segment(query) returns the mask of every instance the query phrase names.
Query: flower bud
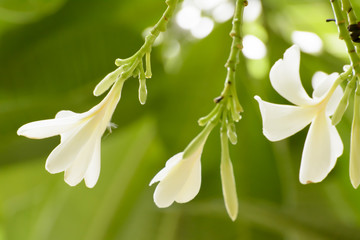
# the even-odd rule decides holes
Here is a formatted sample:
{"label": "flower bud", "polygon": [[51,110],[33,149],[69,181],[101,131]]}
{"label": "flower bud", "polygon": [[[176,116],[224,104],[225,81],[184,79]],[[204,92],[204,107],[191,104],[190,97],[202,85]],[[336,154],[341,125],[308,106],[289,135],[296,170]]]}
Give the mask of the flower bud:
{"label": "flower bud", "polygon": [[332,117],[332,123],[334,126],[338,124],[341,120],[348,106],[349,102],[349,98],[355,86],[355,81],[353,80],[351,81],[350,81],[346,87],[344,94],[335,111]]}
{"label": "flower bud", "polygon": [[350,179],[352,184],[354,188],[358,187],[360,183],[360,150],[359,146],[360,142],[360,98],[359,91],[357,88],[357,92],[355,95],[353,118],[351,135],[350,156]]}
{"label": "flower bud", "polygon": [[235,124],[233,122],[229,122],[231,123],[228,123],[226,127],[227,127],[227,134],[228,138],[233,145],[235,145],[237,142],[237,137]]}
{"label": "flower bud", "polygon": [[198,120],[198,124],[201,126],[205,126],[219,111],[220,106],[218,103],[213,110],[207,115],[203,117],[202,117]]}
{"label": "flower bud", "polygon": [[122,72],[123,72],[124,68],[127,65],[124,65],[118,68],[114,71],[105,76],[105,78],[98,83],[93,92],[94,96],[99,96],[101,95],[111,87],[115,81],[119,79]]}
{"label": "flower bud", "polygon": [[235,179],[232,164],[230,159],[228,145],[228,141],[227,137],[223,129],[220,131],[221,143],[221,161],[220,170],[221,176],[222,188],[224,199],[226,209],[231,219],[234,221],[236,220],[238,212],[238,200],[237,196]]}
{"label": "flower bud", "polygon": [[146,62],[146,67],[145,76],[146,78],[150,78],[152,77],[151,64],[151,58],[150,51],[148,52],[146,52],[145,60]]}
{"label": "flower bud", "polygon": [[139,79],[139,87],[138,94],[140,103],[143,105],[146,103],[147,95],[146,79]]}

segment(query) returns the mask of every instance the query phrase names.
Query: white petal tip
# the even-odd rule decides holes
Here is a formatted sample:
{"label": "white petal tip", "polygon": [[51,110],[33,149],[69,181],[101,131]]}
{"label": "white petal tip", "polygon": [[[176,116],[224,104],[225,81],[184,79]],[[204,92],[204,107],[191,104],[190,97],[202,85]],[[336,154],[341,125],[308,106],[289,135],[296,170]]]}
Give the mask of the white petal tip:
{"label": "white petal tip", "polygon": [[300,178],[300,183],[305,185],[309,184],[318,183],[322,181],[325,177],[323,178],[319,180],[320,179],[315,180],[305,179]]}
{"label": "white petal tip", "polygon": [[351,180],[351,183],[355,190],[356,189],[357,189],[360,184],[360,182],[359,181],[355,181]]}
{"label": "white petal tip", "polygon": [[69,186],[73,187],[79,184],[81,181],[80,182],[78,181],[74,181],[74,179],[70,179],[66,178],[66,177],[65,175],[64,180]]}
{"label": "white petal tip", "polygon": [[94,188],[98,181],[98,177],[95,179],[96,178],[88,180],[90,179],[86,177],[85,177],[84,180],[86,187],[92,189],[90,188]]}
{"label": "white petal tip", "polygon": [[17,130],[17,135],[19,136],[23,136],[29,138],[35,139],[37,138],[28,134],[27,133],[29,129],[26,127],[28,125],[26,124],[22,126]]}
{"label": "white petal tip", "polygon": [[149,186],[151,186],[156,182],[158,181],[154,180],[154,177],[149,184]]}
{"label": "white petal tip", "polygon": [[23,136],[23,132],[21,128],[20,127],[17,131],[17,135],[19,136]]}
{"label": "white petal tip", "polygon": [[156,201],[154,200],[155,203],[158,208],[166,208],[172,205],[173,202],[170,202],[162,203],[158,201]]}
{"label": "white petal tip", "polygon": [[52,166],[48,166],[50,165],[46,163],[45,166],[45,168],[49,173],[54,174],[59,173],[63,171],[65,170],[61,170],[51,167]]}
{"label": "white petal tip", "polygon": [[229,215],[230,218],[233,222],[236,221],[237,217],[237,213],[233,215]]}
{"label": "white petal tip", "polygon": [[74,187],[78,184],[76,184],[71,182],[67,182],[65,179],[65,181],[69,186]]}
{"label": "white petal tip", "polygon": [[276,142],[284,139],[285,138],[275,137],[272,135],[274,134],[268,133],[264,128],[263,130],[263,134],[268,140],[272,142]]}
{"label": "white petal tip", "polygon": [[91,184],[85,184],[87,188],[91,188],[89,189],[95,188],[93,187],[97,184],[95,183]]}
{"label": "white petal tip", "polygon": [[101,95],[102,95],[103,92],[99,91],[97,87],[96,87],[93,92],[93,95],[97,97]]}
{"label": "white petal tip", "polygon": [[263,100],[257,95],[255,95],[254,98],[255,100],[259,101]]}
{"label": "white petal tip", "polygon": [[288,53],[289,55],[289,52],[294,52],[299,53],[300,51],[300,47],[296,44],[293,45],[286,50],[284,54],[284,58]]}

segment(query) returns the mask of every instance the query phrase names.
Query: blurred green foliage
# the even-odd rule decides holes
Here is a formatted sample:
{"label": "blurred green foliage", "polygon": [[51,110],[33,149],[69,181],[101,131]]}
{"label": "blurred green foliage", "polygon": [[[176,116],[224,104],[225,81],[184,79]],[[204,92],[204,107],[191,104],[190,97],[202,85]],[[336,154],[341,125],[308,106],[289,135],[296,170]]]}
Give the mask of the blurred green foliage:
{"label": "blurred green foliage", "polygon": [[[255,23],[245,23],[244,32],[256,34],[267,43],[268,55],[263,61],[241,59],[238,87],[239,98],[245,110],[242,120],[237,124],[239,140],[231,149],[240,203],[238,221],[230,222],[223,204],[220,179],[220,146],[218,129],[214,130],[206,144],[202,158],[202,186],[199,194],[191,203],[174,205],[166,209],[158,209],[152,201],[153,187],[147,187],[150,180],[172,155],[183,150],[189,141],[201,130],[195,121],[213,108],[212,99],[220,93],[225,75],[224,63],[227,57],[231,40],[228,36],[231,25],[230,21],[216,25],[214,31],[205,39],[193,41],[173,23],[165,37],[165,43],[152,50],[153,78],[148,81],[148,100],[145,106],[139,105],[137,97],[137,80],[126,81],[122,97],[112,121],[119,126],[109,135],[105,134],[102,144],[102,168],[99,182],[94,189],[87,189],[82,183],[75,187],[69,187],[64,183],[62,174],[52,175],[45,171],[44,163],[48,154],[59,143],[57,138],[36,141],[16,136],[17,128],[27,122],[53,117],[59,110],[68,109],[78,112],[84,112],[101,100],[92,96],[92,91],[97,82],[116,67],[112,64],[115,59],[131,56],[142,44],[141,32],[156,22],[165,8],[163,0],[109,0],[105,1],[87,0],[0,0],[0,239],[19,240],[66,239],[70,240],[135,239],[153,240],[232,239],[360,239],[360,193],[352,188],[348,178],[349,138],[351,116],[348,111],[338,128],[344,142],[345,150],[336,167],[322,183],[303,186],[298,182],[298,173],[306,129],[285,141],[270,144],[262,134],[260,113],[253,96],[257,94],[272,102],[286,102],[271,88],[267,73],[271,66],[291,44],[290,35],[293,30],[314,31],[321,37],[337,33],[335,24],[325,22],[325,18],[333,18],[329,1],[272,0],[263,2],[263,14]],[[304,86],[310,91],[310,78],[318,69],[329,73],[340,70],[348,62],[346,57],[339,57],[326,50],[318,56],[302,54],[301,73]],[[169,43],[175,39],[180,42],[181,54],[170,61],[163,56]],[[353,1],[359,17],[360,3]],[[258,70],[259,74],[254,76],[252,69]]]}

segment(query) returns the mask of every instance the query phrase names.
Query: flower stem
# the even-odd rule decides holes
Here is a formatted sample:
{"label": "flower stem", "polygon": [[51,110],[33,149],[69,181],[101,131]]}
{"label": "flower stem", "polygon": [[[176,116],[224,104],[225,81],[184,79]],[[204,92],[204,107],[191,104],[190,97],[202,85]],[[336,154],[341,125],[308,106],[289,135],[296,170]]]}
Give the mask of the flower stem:
{"label": "flower stem", "polygon": [[349,24],[355,24],[357,23],[357,19],[354,11],[350,2],[350,0],[341,0],[342,6],[343,11],[346,11],[348,18]]}
{"label": "flower stem", "polygon": [[145,41],[141,48],[134,54],[139,58],[142,58],[145,54],[150,52],[153,44],[160,33],[161,32],[165,32],[167,28],[167,25],[170,19],[172,18],[173,14],[178,2],[178,0],[166,0],[167,8],[160,19],[159,20],[152,29],[149,34],[145,37]]}
{"label": "flower stem", "polygon": [[[224,105],[226,108],[230,109],[231,115],[232,120],[236,122],[241,119],[240,113],[244,111],[238,99],[236,88],[235,79],[236,70],[239,63],[239,55],[243,47],[242,40],[242,34],[241,30],[244,7],[248,4],[247,0],[237,0],[234,14],[232,24],[232,28],[230,32],[230,37],[232,38],[232,42],[228,59],[227,60],[225,66],[227,69],[227,74],[225,79],[224,88],[221,93],[221,95],[214,100],[216,104]],[[203,120],[207,118],[205,116],[199,120],[201,125],[205,125]],[[218,111],[225,108],[219,108],[215,107],[211,112]]]}
{"label": "flower stem", "polygon": [[[241,29],[244,7],[248,5],[247,0],[237,0],[236,3],[235,13],[234,14],[232,24],[232,28],[230,32],[230,37],[232,38],[232,42],[229,56],[225,65],[227,69],[227,76],[225,81],[225,85],[221,95],[224,98],[228,96],[232,96],[234,107],[235,105],[235,110],[239,113],[243,111],[243,110],[238,100],[237,91],[236,93],[235,76],[236,70],[239,63],[239,57],[240,53],[243,48],[242,38],[242,33]],[[238,119],[233,119],[238,122]]]}
{"label": "flower stem", "polygon": [[[357,22],[357,18],[353,8],[352,7],[350,0],[341,0],[342,6],[343,11],[346,11],[348,19],[349,24],[352,25],[356,25],[358,21]],[[360,53],[360,43],[356,42],[352,43],[355,45],[357,54],[359,55]]]}
{"label": "flower stem", "polygon": [[336,20],[337,26],[338,26],[339,36],[340,39],[344,40],[344,41],[346,45],[350,60],[354,71],[354,75],[356,76],[360,76],[360,59],[358,55],[355,50],[355,48],[349,33],[345,25],[346,21],[342,13],[342,11],[339,4],[339,0],[330,0]]}
{"label": "flower stem", "polygon": [[[150,54],[154,43],[156,39],[160,33],[166,31],[167,25],[173,14],[179,0],[166,0],[167,8],[160,19],[155,25],[150,32],[145,38],[145,42],[135,54],[130,57],[126,59],[116,59],[114,64],[118,66],[118,69],[114,71],[117,74],[109,74],[95,87],[94,94],[95,96],[99,96],[104,92],[116,81],[120,80],[125,81],[132,76],[137,75],[137,71],[141,71],[144,72],[144,78],[151,78],[152,72],[151,74]],[[146,96],[143,83],[142,89],[141,104],[145,104],[144,96]],[[145,60],[146,68],[146,72],[143,71],[143,61],[144,55],[146,55]],[[140,82],[145,82],[139,78]]]}

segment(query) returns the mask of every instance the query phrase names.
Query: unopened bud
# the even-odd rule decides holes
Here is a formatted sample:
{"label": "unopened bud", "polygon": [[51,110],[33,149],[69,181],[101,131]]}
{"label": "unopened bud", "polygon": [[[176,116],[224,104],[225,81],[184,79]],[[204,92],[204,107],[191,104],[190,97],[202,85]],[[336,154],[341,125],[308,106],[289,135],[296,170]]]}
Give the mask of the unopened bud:
{"label": "unopened bud", "polygon": [[121,74],[123,70],[123,66],[118,68],[114,71],[105,76],[103,80],[98,83],[93,92],[93,93],[95,96],[99,96],[109,89],[115,81],[119,79]]}
{"label": "unopened bud", "polygon": [[332,125],[337,125],[341,120],[348,106],[351,93],[353,90],[355,86],[355,81],[353,80],[351,81],[350,81],[346,87],[344,94],[335,111],[332,117]]}
{"label": "unopened bud", "polygon": [[146,78],[150,78],[152,77],[151,64],[151,56],[150,51],[148,52],[146,52],[146,54],[145,58],[146,64],[145,63],[146,67],[145,76]]}
{"label": "unopened bud", "polygon": [[140,79],[139,82],[139,87],[138,94],[140,103],[143,105],[146,103],[147,96],[147,92],[146,81],[145,79]]}
{"label": "unopened bud", "polygon": [[227,134],[228,138],[233,145],[235,145],[237,142],[237,137],[235,124],[232,122],[227,124]]}

